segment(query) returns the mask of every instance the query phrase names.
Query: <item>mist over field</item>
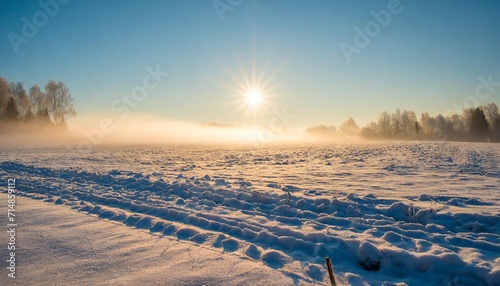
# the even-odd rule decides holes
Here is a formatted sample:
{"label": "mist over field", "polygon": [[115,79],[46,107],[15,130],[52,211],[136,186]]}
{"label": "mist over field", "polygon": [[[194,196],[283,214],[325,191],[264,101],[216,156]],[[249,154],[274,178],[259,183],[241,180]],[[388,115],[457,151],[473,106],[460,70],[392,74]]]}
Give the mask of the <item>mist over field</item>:
{"label": "mist over field", "polygon": [[97,118],[92,118],[85,122],[74,123],[73,130],[79,130],[79,140],[86,140],[94,145],[105,144],[118,144],[122,145],[139,144],[185,144],[194,145],[198,144],[202,145],[219,144],[252,144],[252,139],[254,144],[270,142],[277,143],[285,143],[289,140],[301,141],[299,137],[294,138],[293,136],[286,134],[274,134],[268,133],[273,136],[272,140],[265,137],[269,135],[263,129],[257,126],[246,126],[215,123],[199,123],[162,118],[157,116],[145,115],[133,115],[124,120],[116,120],[106,128],[100,128],[103,122],[107,122],[107,119]]}

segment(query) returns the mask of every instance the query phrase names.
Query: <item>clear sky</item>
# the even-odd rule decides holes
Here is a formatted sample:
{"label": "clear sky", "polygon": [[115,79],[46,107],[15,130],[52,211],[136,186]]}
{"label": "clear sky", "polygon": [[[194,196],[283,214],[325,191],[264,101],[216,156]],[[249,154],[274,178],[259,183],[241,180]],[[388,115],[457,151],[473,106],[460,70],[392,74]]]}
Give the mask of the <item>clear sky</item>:
{"label": "clear sky", "polygon": [[[388,11],[393,1],[313,1],[231,0],[220,0],[216,8],[212,0],[131,1],[127,0],[90,1],[74,0],[66,4],[58,4],[57,11],[48,15],[37,1],[0,0],[0,75],[11,81],[22,81],[27,89],[34,84],[42,86],[50,79],[63,82],[70,88],[79,117],[112,113],[111,104],[123,94],[130,93],[148,73],[145,67],[158,68],[170,75],[130,112],[153,114],[172,119],[199,122],[223,122],[228,123],[265,122],[270,115],[270,107],[284,108],[295,116],[294,125],[305,126],[319,123],[338,124],[350,116],[362,124],[375,119],[381,111],[399,108],[434,114],[444,113],[474,94],[480,76],[500,83],[500,1],[449,0],[445,1],[402,1],[393,12]],[[241,90],[246,77],[251,84],[253,78],[268,106],[249,115],[242,111]],[[12,33],[23,38],[23,18],[40,26],[34,35],[27,34],[24,42],[12,45]],[[371,35],[369,45],[356,45],[357,28]],[[342,42],[359,50],[348,61],[341,47]],[[479,103],[493,102],[500,103],[500,86],[496,86],[490,98]],[[387,10],[391,18],[375,24],[375,12]]]}

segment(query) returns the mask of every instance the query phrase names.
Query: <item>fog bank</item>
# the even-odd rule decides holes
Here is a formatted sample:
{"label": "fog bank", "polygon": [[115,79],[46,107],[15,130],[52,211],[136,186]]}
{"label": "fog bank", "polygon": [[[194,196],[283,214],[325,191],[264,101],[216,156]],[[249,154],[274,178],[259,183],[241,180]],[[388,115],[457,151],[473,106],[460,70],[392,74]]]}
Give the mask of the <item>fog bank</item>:
{"label": "fog bank", "polygon": [[245,125],[234,125],[225,123],[205,122],[200,123],[168,119],[156,116],[137,114],[122,120],[103,117],[93,117],[79,118],[70,122],[69,127],[81,147],[105,145],[128,145],[151,144],[173,144],[180,145],[184,144],[195,145],[234,144],[240,145],[245,144],[251,145],[256,144],[277,144],[293,142],[307,142],[302,133],[280,130],[274,130],[265,127]]}

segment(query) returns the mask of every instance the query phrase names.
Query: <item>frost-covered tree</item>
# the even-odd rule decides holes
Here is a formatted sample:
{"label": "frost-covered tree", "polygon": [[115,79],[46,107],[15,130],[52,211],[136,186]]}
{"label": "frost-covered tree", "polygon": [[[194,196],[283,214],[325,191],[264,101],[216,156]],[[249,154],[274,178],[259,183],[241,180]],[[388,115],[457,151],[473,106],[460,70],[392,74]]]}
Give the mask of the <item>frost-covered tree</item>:
{"label": "frost-covered tree", "polygon": [[421,129],[423,134],[428,135],[432,134],[434,129],[435,123],[435,119],[432,117],[426,112],[425,112],[421,114],[420,123]]}
{"label": "frost-covered tree", "polygon": [[19,114],[16,103],[13,97],[10,97],[8,101],[7,102],[3,116],[6,122],[10,123],[17,122],[18,122],[19,118]]}
{"label": "frost-covered tree", "polygon": [[486,118],[491,128],[494,124],[496,119],[499,117],[500,117],[498,106],[494,103],[490,103],[486,105],[480,107],[483,111]]}
{"label": "frost-covered tree", "polygon": [[61,82],[57,83],[51,80],[47,84],[45,87],[47,102],[48,112],[51,117],[53,122],[57,125],[65,121],[68,117],[75,116],[76,112],[73,105],[73,99],[70,94],[68,88]]}
{"label": "frost-covered tree", "polygon": [[383,136],[387,136],[391,134],[391,117],[388,112],[384,111],[379,116],[377,123],[377,130],[376,130],[378,134]]}
{"label": "frost-covered tree", "polygon": [[0,115],[3,114],[4,109],[11,95],[10,92],[10,85],[9,81],[2,77],[0,77]]}
{"label": "frost-covered tree", "polygon": [[496,118],[495,119],[492,124],[491,129],[491,139],[496,142],[500,142],[500,116]]}
{"label": "frost-covered tree", "polygon": [[447,138],[447,130],[451,130],[451,124],[449,124],[444,116],[440,115],[440,114],[435,117],[431,116],[426,112],[421,114],[420,125],[424,137],[435,140],[442,140]]}
{"label": "frost-covered tree", "polygon": [[380,134],[378,130],[378,126],[376,122],[370,122],[367,126],[363,127],[360,131],[360,134],[361,136],[371,138],[379,136]]}
{"label": "frost-covered tree", "polygon": [[401,127],[402,133],[406,136],[412,136],[417,134],[418,124],[416,114],[412,111],[404,110],[401,115]]}
{"label": "frost-covered tree", "polygon": [[15,83],[11,83],[11,88],[10,86],[12,96],[16,102],[16,103],[20,118],[24,118],[25,115],[31,107],[31,103],[28,97],[24,88],[23,83],[19,82]]}
{"label": "frost-covered tree", "polygon": [[398,108],[395,113],[390,116],[390,129],[389,134],[394,136],[398,137],[401,135],[402,131],[402,118],[400,109]]}
{"label": "frost-covered tree", "polygon": [[33,85],[29,90],[29,96],[31,104],[31,109],[34,114],[35,114],[40,110],[47,108],[47,99],[46,94],[42,91],[38,85]]}
{"label": "frost-covered tree", "polygon": [[487,135],[489,131],[489,124],[483,111],[481,108],[471,108],[464,111],[464,116],[466,123],[467,131],[475,136],[482,137]]}
{"label": "frost-covered tree", "polygon": [[339,128],[339,132],[343,135],[348,136],[354,136],[358,135],[360,129],[356,122],[350,116],[345,122],[341,124]]}

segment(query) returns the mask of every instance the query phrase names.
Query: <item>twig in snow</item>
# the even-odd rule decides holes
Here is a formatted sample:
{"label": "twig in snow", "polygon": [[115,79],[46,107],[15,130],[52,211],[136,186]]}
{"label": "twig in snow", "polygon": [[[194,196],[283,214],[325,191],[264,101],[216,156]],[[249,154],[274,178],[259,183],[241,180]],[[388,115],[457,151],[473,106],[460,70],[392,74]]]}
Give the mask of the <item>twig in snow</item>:
{"label": "twig in snow", "polygon": [[334,278],[332,266],[331,261],[329,257],[326,257],[326,264],[330,280],[332,286],[336,286],[335,278]]}

